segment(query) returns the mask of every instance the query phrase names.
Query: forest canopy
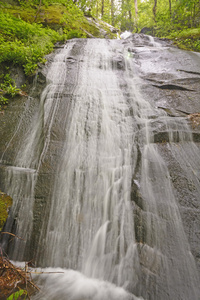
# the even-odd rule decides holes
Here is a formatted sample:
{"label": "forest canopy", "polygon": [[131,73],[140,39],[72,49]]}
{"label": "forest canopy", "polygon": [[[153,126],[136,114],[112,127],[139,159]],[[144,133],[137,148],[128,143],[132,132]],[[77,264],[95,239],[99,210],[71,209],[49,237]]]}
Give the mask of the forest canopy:
{"label": "forest canopy", "polygon": [[189,50],[200,51],[200,0],[74,0],[73,2],[81,8],[85,13],[89,12],[97,18],[100,18],[118,28],[122,31],[128,30],[132,32],[141,32],[160,37],[167,37],[175,40],[178,46]]}
{"label": "forest canopy", "polygon": [[45,6],[54,5],[57,3],[67,6],[76,7],[87,16],[91,16],[95,18],[100,19],[118,28],[122,31],[126,30],[139,33],[142,29],[143,33],[149,34],[160,37],[166,37],[174,39],[176,38],[178,45],[182,46],[182,48],[200,51],[200,43],[199,39],[200,35],[200,0],[15,0],[22,6]]}
{"label": "forest canopy", "polygon": [[123,30],[127,30],[136,31],[140,30],[144,27],[154,28],[161,35],[172,30],[187,28],[198,27],[200,24],[200,0],[74,0],[73,2],[85,11],[91,11],[92,15],[98,18],[101,18],[115,26],[119,26]]}
{"label": "forest canopy", "polygon": [[53,5],[57,3],[62,4],[66,6],[75,5],[86,14],[92,15],[93,17],[101,19],[113,25],[118,27],[122,30],[139,31],[144,27],[150,28],[154,30],[154,33],[161,35],[168,33],[173,30],[179,30],[181,29],[199,27],[200,23],[200,0],[8,0],[3,2],[11,3],[15,2],[24,7],[33,6],[43,6]]}

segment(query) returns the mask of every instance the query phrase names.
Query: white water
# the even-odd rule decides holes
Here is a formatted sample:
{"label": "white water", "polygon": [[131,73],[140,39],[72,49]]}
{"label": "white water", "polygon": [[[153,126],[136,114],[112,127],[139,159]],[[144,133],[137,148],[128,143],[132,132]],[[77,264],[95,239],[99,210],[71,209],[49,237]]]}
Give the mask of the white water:
{"label": "white water", "polygon": [[[62,156],[63,158],[59,167],[51,202],[52,204],[47,230],[41,233],[41,242],[46,241],[42,246],[47,251],[39,258],[40,264],[45,259],[47,265],[56,266],[66,266],[80,270],[88,277],[111,281],[132,291],[138,283],[139,267],[138,249],[134,234],[133,206],[130,197],[132,177],[134,173],[138,156],[135,140],[139,136],[140,149],[142,153],[140,189],[145,200],[144,213],[146,220],[146,227],[154,229],[147,232],[147,243],[150,247],[141,247],[141,255],[151,255],[151,259],[157,263],[156,268],[161,269],[168,278],[179,276],[168,271],[169,262],[164,249],[173,237],[168,236],[168,227],[172,233],[179,254],[174,260],[174,265],[182,269],[193,280],[197,273],[194,261],[190,254],[189,246],[183,228],[178,208],[173,193],[167,168],[153,140],[150,117],[160,113],[159,121],[169,133],[169,139],[173,142],[177,135],[177,131],[180,126],[180,139],[191,140],[190,131],[183,119],[177,122],[152,108],[150,104],[143,99],[138,88],[140,82],[135,75],[129,60],[125,61],[122,55],[126,71],[123,75],[123,81],[119,80],[119,74],[113,68],[113,49],[108,47],[106,41],[89,42],[85,48],[88,58],[84,58],[79,73],[78,86],[75,90],[73,98],[73,110],[66,130],[68,138]],[[128,101],[118,84],[127,84]],[[131,115],[130,109],[134,111],[134,119]],[[181,284],[182,278],[176,280]],[[164,272],[160,266],[164,264]],[[169,279],[169,286],[171,286],[171,279]],[[140,129],[141,135],[138,131],[138,125]]]}
{"label": "white water", "polygon": [[124,32],[120,35],[121,40],[122,39],[126,39],[132,35],[132,33],[128,31],[126,31]]}
{"label": "white water", "polygon": [[[80,270],[89,277],[98,278],[111,281],[121,286],[130,284],[135,285],[137,278],[133,270],[137,270],[137,250],[134,235],[133,210],[130,201],[131,179],[134,166],[132,155],[133,140],[135,133],[134,125],[129,112],[129,107],[124,98],[118,84],[116,75],[112,70],[112,60],[113,52],[108,50],[106,41],[97,41],[88,44],[84,50],[89,54],[83,61],[79,72],[78,85],[74,92],[73,103],[70,120],[74,120],[67,124],[66,130],[67,138],[57,176],[51,201],[52,205],[47,230],[41,232],[41,242],[46,241],[42,246],[46,250],[43,255],[38,258],[40,263],[45,259],[47,265],[56,266],[66,266]],[[90,56],[96,58],[91,61]],[[99,72],[95,72],[98,67]]]}
{"label": "white water", "polygon": [[[178,293],[184,284],[189,286],[185,300],[192,295],[194,300],[198,299],[197,283],[198,279],[196,268],[183,227],[166,163],[162,157],[159,148],[154,141],[154,122],[168,133],[170,150],[178,156],[176,147],[172,144],[179,138],[180,143],[188,143],[193,146],[190,130],[184,118],[176,120],[167,116],[164,111],[159,111],[143,98],[140,92],[141,83],[136,74],[133,63],[123,48],[115,40],[111,46],[109,40],[89,40],[77,58],[79,66],[77,82],[70,99],[71,107],[61,127],[64,137],[60,162],[57,167],[52,195],[48,200],[50,204],[50,213],[40,229],[40,237],[36,257],[37,265],[54,267],[45,270],[65,273],[41,275],[38,283],[43,287],[38,299],[97,300],[109,300],[138,299],[124,290],[139,294],[144,286],[147,292],[143,292],[148,299],[148,285],[152,274],[160,274],[157,280],[166,281],[166,292],[172,300],[174,283],[176,281]],[[32,214],[35,180],[42,163],[51,144],[53,124],[58,121],[56,115],[62,102],[65,86],[68,82],[65,60],[76,43],[72,42],[57,55],[47,75],[49,82],[41,97],[41,109],[34,121],[29,133],[24,140],[20,151],[15,162],[16,167],[8,167],[10,189],[8,193],[17,200],[13,213],[18,212],[17,234],[23,237],[23,228],[26,235],[32,228]],[[134,211],[138,209],[131,198],[132,184],[133,179],[139,190],[143,201],[140,215],[145,226],[145,238],[137,241],[135,235]],[[42,150],[38,155],[38,145],[40,145],[41,127],[44,135]],[[16,247],[15,258],[22,259],[21,249]],[[144,268],[147,273],[146,279],[142,283],[141,274]],[[137,179],[135,176],[138,161],[140,165],[140,173]],[[26,181],[17,174],[21,173],[27,174]],[[194,156],[199,157],[198,151],[192,146]],[[20,178],[16,185],[12,182],[17,180],[12,170]],[[26,192],[31,199],[20,196]],[[118,68],[119,61],[123,68]],[[24,214],[28,218],[21,218]]]}
{"label": "white water", "polygon": [[157,47],[160,48],[161,46],[162,45],[158,42],[156,42],[153,36],[148,36],[150,43],[153,47]]}
{"label": "white water", "polygon": [[[46,268],[41,270],[45,274],[39,275],[39,279],[38,284],[42,284],[42,292],[38,294],[33,297],[34,300],[58,299],[77,300],[89,299],[94,300],[106,300],[104,299],[115,300],[117,299],[122,300],[138,300],[143,298],[139,297],[139,298],[127,292],[121,287],[117,287],[109,282],[103,281],[96,279],[89,278],[79,272],[72,270],[68,270],[60,268]],[[38,275],[33,275],[33,279],[37,280]],[[41,271],[37,269],[37,273]]]}
{"label": "white water", "polygon": [[[51,128],[54,117],[58,104],[58,99],[52,97],[52,95],[61,93],[63,89],[62,80],[65,80],[66,72],[66,65],[65,60],[73,45],[72,43],[68,45],[67,50],[57,55],[55,61],[52,63],[48,73],[48,77],[49,83],[41,96],[41,100],[39,105],[39,109],[32,115],[32,106],[31,102],[35,100],[30,97],[27,102],[25,111],[16,129],[1,158],[1,162],[3,162],[7,149],[12,148],[12,143],[15,138],[20,133],[20,146],[14,158],[13,166],[9,166],[5,168],[6,174],[5,184],[5,189],[10,196],[15,200],[9,218],[14,218],[18,220],[15,223],[15,231],[21,239],[16,239],[14,242],[12,257],[15,259],[22,260],[24,256],[26,246],[30,243],[32,227],[33,227],[33,209],[35,197],[35,186],[37,179],[38,173],[41,163],[44,159],[47,150],[49,145]],[[10,227],[14,225],[8,221],[5,231],[9,232],[14,229]]]}

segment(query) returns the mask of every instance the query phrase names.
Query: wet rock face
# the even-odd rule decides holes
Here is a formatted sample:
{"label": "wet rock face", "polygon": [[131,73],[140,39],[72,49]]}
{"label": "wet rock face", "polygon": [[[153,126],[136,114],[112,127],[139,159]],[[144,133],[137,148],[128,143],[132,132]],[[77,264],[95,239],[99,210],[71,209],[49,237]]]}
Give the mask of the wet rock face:
{"label": "wet rock face", "polygon": [[[198,123],[198,113],[196,116],[196,123],[192,124],[192,117],[188,116],[200,112],[200,103],[199,99],[200,87],[199,83],[200,79],[200,75],[199,70],[200,66],[199,62],[200,54],[185,51],[181,51],[175,48],[168,47],[169,43],[161,42],[160,48],[155,46],[151,48],[146,37],[139,36],[130,38],[137,48],[128,46],[133,54],[136,68],[142,81],[141,88],[142,94],[158,112],[162,110],[171,120],[171,125],[173,129],[173,134],[169,135],[169,128],[157,117],[150,119],[152,139],[158,149],[168,168],[171,184],[179,210],[185,233],[190,245],[190,250],[195,260],[199,272],[200,274],[199,243],[200,226],[199,175],[199,156],[200,146],[199,142],[200,132],[200,127]],[[142,277],[144,281],[147,277],[153,284],[155,273],[153,269],[153,260],[150,266],[146,261],[146,255],[142,249],[145,245],[149,245],[148,234],[148,222],[147,213],[144,199],[142,198],[141,187],[135,184],[135,179],[132,184],[132,198],[135,208],[135,224],[136,238],[139,244],[141,263],[144,269]],[[173,299],[177,298],[176,292],[170,296],[164,295],[161,291],[160,299]],[[182,120],[188,124],[188,128],[183,127],[177,128],[176,120]],[[157,299],[158,295],[146,295],[147,299]],[[196,299],[198,299],[200,293],[197,290]],[[140,175],[137,175],[137,181],[140,181]],[[169,235],[173,235],[171,231],[169,227]],[[182,299],[186,299],[183,291]],[[157,256],[154,251],[155,260]],[[157,283],[159,287],[159,281],[157,278]],[[185,276],[180,271],[181,276]],[[148,275],[144,275],[147,271]]]}
{"label": "wet rock face", "polygon": [[125,61],[123,56],[121,55],[122,56],[118,55],[120,56],[114,56],[113,58],[112,65],[113,69],[122,70],[124,71],[125,69]]}
{"label": "wet rock face", "polygon": [[142,34],[147,34],[152,35],[153,33],[153,32],[152,28],[144,27],[143,27],[140,32]]}
{"label": "wet rock face", "polygon": [[[34,83],[34,88],[29,99],[19,98],[9,106],[7,111],[0,116],[3,125],[0,128],[1,137],[0,144],[0,188],[8,188],[10,183],[19,180],[21,189],[18,198],[25,203],[30,203],[32,211],[28,216],[32,224],[25,224],[28,232],[26,246],[21,245],[24,253],[19,259],[35,260],[45,266],[44,258],[45,241],[44,236],[47,231],[50,237],[56,229],[53,221],[49,226],[46,221],[52,213],[51,202],[53,192],[58,202],[66,196],[59,192],[66,183],[59,184],[59,168],[63,164],[62,159],[74,139],[78,142],[78,138],[83,136],[84,150],[82,155],[77,154],[75,161],[84,157],[83,163],[67,176],[74,184],[68,186],[72,196],[76,193],[75,186],[80,179],[80,189],[85,185],[87,172],[83,167],[89,156],[88,151],[94,144],[93,134],[99,138],[104,131],[109,131],[109,126],[102,127],[103,120],[111,120],[110,125],[117,120],[115,130],[119,128],[123,131],[121,138],[125,137],[119,152],[126,153],[127,149],[126,141],[131,135],[131,168],[133,175],[127,176],[124,184],[131,180],[127,188],[130,195],[134,223],[130,231],[134,231],[138,262],[133,268],[137,275],[130,285],[130,291],[147,300],[152,300],[199,299],[199,289],[197,269],[200,274],[199,240],[200,230],[200,143],[199,125],[194,123],[191,115],[200,112],[200,71],[199,54],[180,50],[171,46],[169,41],[156,39],[136,34],[124,40],[97,42],[102,51],[96,50],[95,41],[77,40],[69,42],[67,52],[60,56],[58,61],[61,66],[59,76],[53,77],[53,73],[48,75],[48,68],[54,63],[53,56],[49,56],[48,63],[45,68],[40,68]],[[85,213],[79,212],[75,215],[68,213],[65,222],[69,221],[71,231],[73,229],[71,224],[75,221],[79,236],[86,221],[87,206]],[[97,72],[109,71],[109,75],[104,81],[104,76],[100,77],[104,84],[96,80],[98,98],[91,83],[84,80],[91,62],[94,79]],[[120,184],[117,193],[122,196],[120,171],[118,169],[113,186]],[[10,230],[18,227],[15,218],[20,215],[16,207],[16,215],[11,216]],[[65,162],[66,168],[61,172],[68,172],[75,147]],[[84,197],[87,192],[86,187],[83,192],[79,192],[81,206],[88,202]],[[71,133],[72,128],[65,125],[74,123],[84,129]],[[97,152],[101,144],[106,144],[104,135],[97,144]],[[16,260],[18,256],[10,245],[9,252]],[[27,186],[33,195],[29,199],[24,191]],[[81,106],[86,97],[90,98],[85,108]],[[127,250],[130,240],[125,239],[125,245],[123,251]],[[58,260],[60,262],[68,249],[64,249]],[[115,108],[119,93],[123,99]],[[129,165],[124,158],[123,173]],[[106,95],[105,91],[108,84],[111,76],[111,84]],[[109,235],[113,224],[111,221],[107,229]],[[109,105],[109,113],[105,113],[105,103]],[[61,84],[59,77],[64,76],[65,84]],[[59,187],[55,192],[53,188],[56,181]],[[85,59],[89,48],[91,52],[90,57]],[[53,82],[50,94],[48,82]],[[63,217],[63,207],[61,207],[59,216]],[[82,96],[81,92],[86,86],[87,90]],[[106,157],[104,165],[111,163]],[[86,115],[84,124],[81,112]],[[34,143],[28,140],[32,134]],[[81,86],[80,77],[85,82]],[[125,131],[123,128],[124,124],[128,124]],[[106,46],[109,52],[103,52]],[[80,112],[80,116],[76,117],[76,112]],[[111,140],[115,131],[110,134]],[[96,200],[96,189],[93,196]],[[21,159],[19,152],[24,154]],[[98,60],[93,60],[97,54]],[[91,161],[87,164],[89,170]],[[103,149],[97,160],[105,150]],[[14,188],[13,195],[17,194]],[[121,232],[115,235],[120,237]],[[27,213],[31,210],[28,206]],[[107,102],[101,103],[102,99]]]}
{"label": "wet rock face", "polygon": [[11,75],[11,77],[15,83],[17,87],[17,88],[21,88],[21,86],[25,84],[26,80],[25,74],[24,73],[23,68],[14,66],[12,66],[9,70],[9,71]]}
{"label": "wet rock face", "polygon": [[[159,145],[160,152],[164,157],[170,172],[171,180],[179,207],[182,220],[186,234],[190,244],[190,248],[191,252],[195,259],[198,267],[199,273],[200,271],[199,246],[200,222],[200,218],[199,211],[200,213],[199,192],[199,183],[196,175],[199,176],[199,174],[194,174],[199,171],[199,167],[192,169],[187,165],[187,161],[181,159],[181,155],[183,155],[183,151],[188,153],[191,157],[192,153],[189,145],[186,146],[187,150],[182,148],[174,152],[172,148],[172,154],[166,145]],[[196,143],[196,147],[199,148],[199,143]]]}

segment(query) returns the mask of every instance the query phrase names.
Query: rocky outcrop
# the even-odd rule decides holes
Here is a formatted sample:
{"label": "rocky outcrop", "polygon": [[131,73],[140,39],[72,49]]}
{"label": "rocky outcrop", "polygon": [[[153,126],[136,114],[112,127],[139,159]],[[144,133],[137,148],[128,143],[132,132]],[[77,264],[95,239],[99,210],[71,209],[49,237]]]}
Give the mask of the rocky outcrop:
{"label": "rocky outcrop", "polygon": [[[2,189],[6,184],[4,175],[11,164],[14,176],[6,177],[13,182],[19,177],[22,184],[32,182],[30,190],[34,189],[33,198],[29,199],[32,206],[32,227],[22,259],[34,259],[42,263],[45,233],[49,230],[49,242],[53,243],[51,238],[57,229],[57,224],[53,225],[53,221],[47,225],[46,221],[52,213],[50,209],[54,182],[57,182],[59,188],[54,193],[56,210],[61,197],[66,198],[60,191],[66,183],[59,185],[57,164],[63,165],[62,158],[66,151],[63,139],[65,139],[72,159],[74,149],[70,149],[71,139],[68,134],[72,127],[64,127],[68,123],[73,124],[76,110],[86,112],[86,120],[83,126],[83,142],[86,146],[83,155],[86,161],[89,146],[93,147],[94,139],[91,138],[95,128],[95,134],[100,135],[102,118],[112,119],[109,124],[113,124],[116,116],[120,119],[115,128],[128,124],[133,127],[127,126],[124,133],[127,139],[132,136],[131,144],[133,176],[123,181],[126,187],[126,180],[131,180],[131,208],[133,212],[134,225],[129,232],[134,234],[138,257],[136,282],[132,282],[128,287],[135,294],[149,300],[193,299],[197,300],[199,291],[198,272],[200,273],[199,245],[200,223],[200,204],[199,200],[200,190],[199,180],[200,176],[200,147],[199,116],[200,106],[199,97],[200,89],[199,58],[198,54],[181,51],[171,46],[169,41],[155,39],[142,35],[135,35],[125,40],[117,41],[104,41],[103,45],[98,41],[102,54],[92,42],[91,53],[95,55],[97,50],[98,58],[92,67],[101,74],[108,68],[114,79],[107,95],[102,92],[105,86],[98,85],[97,98],[99,117],[97,123],[89,123],[97,115],[96,106],[92,104],[97,94],[93,94],[85,107],[79,106],[75,109],[75,104],[82,103],[86,96],[81,94],[83,87],[78,77],[88,73],[83,68],[85,46],[88,40],[73,40],[67,43],[68,50],[58,59],[61,66],[59,77],[64,71],[65,84],[57,84],[57,90],[52,89],[52,93],[46,98],[48,88],[47,83],[51,76],[46,80],[47,65],[39,70],[34,82],[37,82],[28,101],[17,99],[0,118],[9,125],[0,128],[4,140],[0,142],[1,170],[0,174]],[[80,181],[83,187],[90,164],[89,160],[87,171],[83,166],[85,161],[68,176],[73,184],[68,187],[73,198],[75,191],[74,186]],[[82,223],[87,222],[86,217],[78,212],[72,217],[69,212],[63,217],[63,206],[59,212],[72,231],[71,220],[77,224],[79,238]],[[113,186],[118,186],[118,191],[123,201],[122,190],[120,172],[114,168],[109,195],[115,195]],[[22,163],[18,169],[13,163],[20,149],[26,157],[26,169]],[[123,100],[121,106],[116,108],[114,104],[117,98],[116,86]],[[103,98],[109,105],[109,114],[102,115],[105,110],[104,105],[98,100]],[[82,206],[85,198],[78,185],[78,195]],[[70,157],[66,156],[64,172],[70,167]],[[73,139],[78,140],[80,132],[74,131]],[[82,117],[76,118],[77,126],[82,125]],[[30,133],[33,135],[34,143],[28,144]],[[92,83],[85,81],[88,94]],[[33,124],[27,133],[24,132],[27,124]],[[131,167],[125,160],[122,170]],[[123,144],[119,152],[128,151]],[[16,223],[12,219],[11,227],[16,229]],[[130,240],[127,239],[124,249],[128,248]],[[26,200],[27,195],[23,193],[19,195]],[[103,54],[105,44],[109,51]],[[36,144],[33,156],[31,149]],[[45,86],[47,89],[39,99]],[[108,224],[108,235],[112,226]],[[85,62],[92,61],[92,55]],[[28,152],[23,145],[29,145]],[[93,198],[97,199],[95,189]],[[111,203],[106,207],[109,212]],[[102,137],[101,144],[106,143]],[[73,205],[70,197],[69,205]],[[66,233],[66,227],[61,229]],[[50,55],[49,62],[53,61]],[[9,252],[13,254],[11,247]],[[59,241],[63,242],[62,236]],[[29,155],[31,162],[29,166]],[[41,229],[43,234],[41,239]]]}

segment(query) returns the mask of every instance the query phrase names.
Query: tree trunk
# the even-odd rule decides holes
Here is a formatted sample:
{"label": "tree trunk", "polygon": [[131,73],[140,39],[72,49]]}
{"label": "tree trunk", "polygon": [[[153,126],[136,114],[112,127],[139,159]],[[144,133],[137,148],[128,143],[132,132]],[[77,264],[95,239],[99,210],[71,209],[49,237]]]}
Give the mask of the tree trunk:
{"label": "tree trunk", "polygon": [[104,13],[104,0],[102,0],[101,14],[101,17],[103,17]]}
{"label": "tree trunk", "polygon": [[113,27],[114,25],[114,0],[111,0],[111,23]]}
{"label": "tree trunk", "polygon": [[36,22],[38,14],[39,14],[42,3],[42,0],[40,0],[40,2],[35,16],[34,22]]}
{"label": "tree trunk", "polygon": [[136,21],[137,23],[138,15],[138,5],[137,0],[134,0],[135,9],[135,13]]}
{"label": "tree trunk", "polygon": [[169,7],[170,19],[172,14],[171,9],[171,0],[169,0]]}
{"label": "tree trunk", "polygon": [[156,16],[157,4],[157,0],[154,0],[153,13],[154,22],[156,23]]}
{"label": "tree trunk", "polygon": [[131,10],[128,11],[129,15],[129,19],[131,22],[132,18],[132,15]]}
{"label": "tree trunk", "polygon": [[195,26],[195,19],[196,15],[195,17],[196,13],[196,7],[195,2],[193,8],[193,13],[191,13],[191,16],[192,20],[191,25],[192,27]]}

